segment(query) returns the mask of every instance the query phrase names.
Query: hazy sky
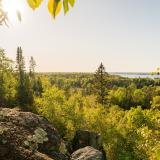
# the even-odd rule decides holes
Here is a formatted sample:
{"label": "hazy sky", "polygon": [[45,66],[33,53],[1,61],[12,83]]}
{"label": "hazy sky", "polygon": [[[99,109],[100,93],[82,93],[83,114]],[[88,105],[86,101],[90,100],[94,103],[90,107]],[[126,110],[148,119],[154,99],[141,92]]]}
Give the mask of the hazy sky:
{"label": "hazy sky", "polygon": [[[34,12],[26,5],[19,8],[22,10],[22,17],[23,19],[21,23],[17,22],[13,18],[9,28],[5,27],[0,27],[0,46],[6,50],[8,56],[15,59],[17,46],[22,46],[26,60],[27,61],[32,54],[37,63],[37,71],[60,71],[67,72],[65,71],[90,72],[95,71],[100,62],[103,62],[106,67],[106,70],[110,72],[119,71],[150,71],[148,72],[155,70],[160,64],[160,0],[77,0],[75,7],[65,16],[61,14],[53,21],[47,10],[46,3]],[[21,3],[25,0],[14,0]]]}

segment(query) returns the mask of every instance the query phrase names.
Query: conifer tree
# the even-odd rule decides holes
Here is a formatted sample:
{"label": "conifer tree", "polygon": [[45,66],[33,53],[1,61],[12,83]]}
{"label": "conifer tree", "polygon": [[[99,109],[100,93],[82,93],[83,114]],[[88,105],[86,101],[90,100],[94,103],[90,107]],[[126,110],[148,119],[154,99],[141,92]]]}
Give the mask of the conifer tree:
{"label": "conifer tree", "polygon": [[38,77],[35,82],[33,86],[33,89],[36,96],[40,96],[40,98],[43,92],[43,89],[42,82],[40,78],[41,77]]}
{"label": "conifer tree", "polygon": [[103,105],[107,103],[106,102],[107,88],[106,90],[107,84],[106,77],[108,74],[106,73],[104,65],[101,63],[94,75],[94,91],[97,96],[97,101]]}
{"label": "conifer tree", "polygon": [[16,59],[17,65],[16,66],[18,74],[18,78],[21,86],[22,84],[22,87],[24,82],[25,76],[25,65],[24,58],[22,54],[22,50],[21,47],[18,47],[17,50],[17,54]]}
{"label": "conifer tree", "polygon": [[30,64],[29,69],[29,74],[32,79],[36,78],[35,77],[35,71],[36,63],[33,57],[31,56],[29,63]]}
{"label": "conifer tree", "polygon": [[[16,67],[17,69],[18,82],[17,93],[17,97],[18,103],[21,107],[22,106],[32,105],[33,101],[33,96],[31,84],[29,77],[25,71],[25,63],[24,58],[22,54],[22,50],[21,47],[18,47],[17,50],[17,55],[16,59],[17,63]],[[28,109],[26,108],[22,107],[24,108],[22,109]]]}
{"label": "conifer tree", "polygon": [[40,78],[38,78],[40,77],[36,78],[35,71],[36,63],[33,57],[31,56],[29,63],[30,64],[29,67],[29,74],[32,87],[33,90],[35,95],[37,96],[41,96],[41,95],[43,91],[42,83]]}

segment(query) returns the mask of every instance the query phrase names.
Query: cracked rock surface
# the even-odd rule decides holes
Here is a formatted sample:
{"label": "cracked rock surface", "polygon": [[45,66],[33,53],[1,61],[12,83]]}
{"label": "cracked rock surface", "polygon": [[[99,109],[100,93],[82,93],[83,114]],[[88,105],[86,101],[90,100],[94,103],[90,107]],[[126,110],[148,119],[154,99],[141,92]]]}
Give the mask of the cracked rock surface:
{"label": "cracked rock surface", "polygon": [[[61,143],[61,139],[56,129],[44,118],[38,115],[28,112],[23,112],[16,109],[0,108],[0,159],[3,160],[57,160],[64,160],[68,159],[64,155],[60,153],[59,148]],[[45,139],[43,142],[43,135],[45,132]],[[28,146],[27,146],[25,142],[28,142]]]}

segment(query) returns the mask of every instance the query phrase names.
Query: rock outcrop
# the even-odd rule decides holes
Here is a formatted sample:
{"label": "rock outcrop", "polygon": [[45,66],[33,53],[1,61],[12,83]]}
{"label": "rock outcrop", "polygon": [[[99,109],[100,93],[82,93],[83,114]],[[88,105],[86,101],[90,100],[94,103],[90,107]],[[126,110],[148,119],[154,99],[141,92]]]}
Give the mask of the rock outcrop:
{"label": "rock outcrop", "polygon": [[69,149],[67,153],[67,156],[60,152],[62,151],[64,147],[66,151],[66,146],[64,142],[60,137],[57,131],[46,119],[41,116],[28,112],[23,112],[17,109],[0,108],[0,160],[105,160],[101,139],[99,135],[93,132],[85,131],[77,131],[71,146],[70,152],[71,156],[69,156]]}
{"label": "rock outcrop", "polygon": [[82,148],[74,152],[71,156],[71,160],[104,160],[104,158],[102,152],[100,152],[100,151],[93,148],[89,146],[88,146],[84,148]]}
{"label": "rock outcrop", "polygon": [[16,109],[0,108],[0,160],[52,160],[50,159],[59,160],[65,160],[68,158],[67,157],[60,153],[59,148],[62,141],[56,129],[44,118],[35,114],[28,112],[22,112]]}
{"label": "rock outcrop", "polygon": [[[71,148],[68,149],[72,155],[72,159],[75,159],[75,157],[80,157],[76,159],[78,160],[88,160],[92,159],[99,160],[106,160],[106,155],[104,151],[102,142],[101,135],[94,132],[92,132],[84,130],[78,130],[75,134],[74,138],[72,142]],[[85,156],[86,154],[86,158]]]}

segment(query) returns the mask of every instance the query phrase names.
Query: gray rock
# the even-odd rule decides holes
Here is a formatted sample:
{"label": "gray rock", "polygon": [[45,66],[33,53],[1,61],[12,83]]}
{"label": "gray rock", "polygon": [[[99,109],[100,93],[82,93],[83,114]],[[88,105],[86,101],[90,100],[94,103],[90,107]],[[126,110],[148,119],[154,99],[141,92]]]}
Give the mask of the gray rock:
{"label": "gray rock", "polygon": [[82,130],[78,130],[75,135],[72,143],[72,151],[74,151],[80,148],[87,147],[85,146],[90,146],[98,150],[102,150],[103,148],[102,144],[102,140],[100,134],[98,134],[94,132],[86,131]]}
{"label": "gray rock", "polygon": [[61,153],[60,152],[59,148],[62,141],[56,129],[44,118],[38,115],[28,112],[23,112],[19,110],[13,109],[4,108],[0,108],[0,160],[52,160],[58,160],[69,159],[66,157]]}
{"label": "gray rock", "polygon": [[82,148],[74,152],[71,156],[71,160],[104,160],[102,152],[99,151],[89,146],[88,146],[84,148]]}

